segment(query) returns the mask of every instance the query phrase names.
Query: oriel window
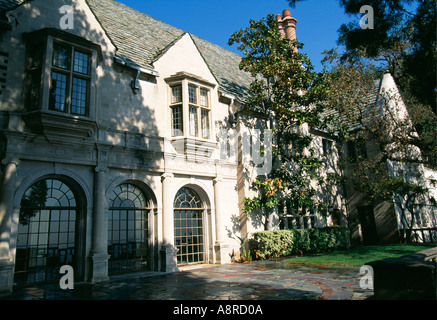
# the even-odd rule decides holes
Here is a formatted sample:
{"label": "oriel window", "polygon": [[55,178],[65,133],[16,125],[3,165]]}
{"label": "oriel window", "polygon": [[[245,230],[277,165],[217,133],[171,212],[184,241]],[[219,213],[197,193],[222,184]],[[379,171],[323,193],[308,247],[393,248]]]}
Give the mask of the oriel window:
{"label": "oriel window", "polygon": [[203,86],[186,81],[182,81],[181,83],[170,85],[169,97],[171,112],[171,128],[173,137],[182,136],[189,136],[198,138],[209,139],[211,138],[211,113],[210,90]]}

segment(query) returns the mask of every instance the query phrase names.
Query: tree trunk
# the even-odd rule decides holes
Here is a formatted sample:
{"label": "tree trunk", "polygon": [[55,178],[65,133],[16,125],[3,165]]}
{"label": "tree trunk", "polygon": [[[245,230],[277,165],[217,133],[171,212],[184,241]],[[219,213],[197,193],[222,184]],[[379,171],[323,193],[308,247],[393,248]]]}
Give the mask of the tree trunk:
{"label": "tree trunk", "polygon": [[267,231],[273,230],[273,210],[267,210],[267,212],[265,212],[265,216],[266,218],[264,228]]}

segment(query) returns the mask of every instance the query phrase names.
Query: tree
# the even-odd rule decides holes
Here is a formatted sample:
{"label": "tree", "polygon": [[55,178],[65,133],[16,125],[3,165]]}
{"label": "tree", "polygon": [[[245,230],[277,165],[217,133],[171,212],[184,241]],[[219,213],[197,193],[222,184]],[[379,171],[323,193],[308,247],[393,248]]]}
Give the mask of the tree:
{"label": "tree", "polygon": [[[436,114],[436,62],[437,58],[436,35],[436,0],[391,0],[387,1],[371,0],[365,2],[358,0],[339,0],[339,4],[344,8],[346,14],[357,17],[354,22],[342,25],[339,30],[339,43],[345,46],[345,51],[341,59],[353,60],[363,57],[371,59],[380,63],[392,74],[399,86],[404,96],[411,96],[422,104],[430,106]],[[361,29],[360,24],[360,19],[363,15],[359,12],[363,4],[369,5],[373,8],[374,16],[374,29]],[[289,4],[293,7],[302,0],[288,0]]]}
{"label": "tree", "polygon": [[[372,145],[373,152],[370,156],[365,155],[354,160],[356,164],[352,178],[357,190],[364,194],[366,199],[371,202],[389,201],[394,203],[400,214],[401,235],[405,241],[410,241],[413,227],[419,214],[418,209],[425,201],[424,196],[428,191],[424,184],[421,166],[428,163],[428,159],[422,155],[421,151],[430,148],[435,148],[430,136],[418,135],[409,115],[404,113],[405,107],[401,96],[395,89],[379,92],[379,84],[384,72],[373,65],[362,59],[351,62],[341,61],[340,55],[334,51],[328,51],[324,62],[331,65],[328,74],[326,102],[331,111],[329,120],[333,131],[337,130],[342,139],[348,141],[366,141]],[[428,113],[429,118],[435,117],[434,113]],[[437,132],[435,126],[431,131]]]}
{"label": "tree", "polygon": [[[432,167],[434,159],[428,156],[437,152],[437,147],[435,141],[437,134],[437,116],[424,106],[416,102],[413,109],[406,110],[405,99],[395,88],[378,93],[380,83],[385,71],[365,59],[356,60],[352,62],[343,61],[340,54],[334,50],[327,50],[323,61],[327,76],[325,101],[331,111],[335,111],[330,119],[332,128],[345,140],[353,139],[358,140],[376,141],[380,152],[384,154],[385,160],[402,161],[409,163],[420,163]],[[414,124],[420,121],[423,125],[420,136],[417,132],[417,128]],[[351,130],[357,127],[362,130],[356,131]],[[379,105],[374,105],[376,100]]]}
{"label": "tree", "polygon": [[245,109],[263,114],[267,119],[267,126],[273,130],[274,151],[273,170],[268,174],[258,177],[251,187],[259,194],[254,198],[245,198],[243,211],[248,213],[259,209],[264,220],[264,225],[267,230],[272,227],[272,216],[273,210],[279,203],[286,201],[294,209],[301,213],[305,213],[307,209],[316,207],[320,204],[315,200],[316,188],[309,182],[317,176],[317,170],[322,164],[311,147],[312,137],[302,129],[304,125],[323,127],[321,114],[324,107],[320,102],[324,93],[324,86],[325,78],[323,73],[319,74],[315,72],[310,60],[307,55],[297,52],[303,45],[297,41],[291,41],[279,34],[277,22],[274,15],[270,14],[259,21],[250,20],[248,28],[234,32],[229,41],[230,46],[238,42],[238,49],[244,53],[240,66],[241,69],[251,74],[254,80],[251,84],[251,98],[246,102]]}
{"label": "tree", "polygon": [[421,178],[418,174],[417,168],[403,166],[403,169],[408,168],[408,172],[403,172],[402,176],[394,176],[389,174],[386,163],[382,161],[380,156],[369,160],[364,160],[360,162],[357,170],[355,170],[355,183],[358,190],[366,195],[367,199],[373,202],[386,201],[393,202],[397,208],[399,213],[399,220],[401,232],[400,236],[402,241],[410,242],[413,228],[420,214],[417,209],[423,202],[423,196],[427,193],[427,189],[423,184],[423,180],[418,179],[411,181],[410,177]]}

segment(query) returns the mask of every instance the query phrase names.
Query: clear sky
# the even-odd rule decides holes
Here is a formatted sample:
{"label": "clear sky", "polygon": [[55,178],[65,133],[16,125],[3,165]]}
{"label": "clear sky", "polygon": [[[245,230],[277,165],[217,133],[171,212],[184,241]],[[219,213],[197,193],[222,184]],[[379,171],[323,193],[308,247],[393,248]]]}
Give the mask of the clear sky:
{"label": "clear sky", "polygon": [[320,62],[323,56],[321,53],[325,50],[337,47],[338,31],[340,25],[353,19],[345,14],[343,8],[339,7],[339,0],[309,0],[298,3],[295,8],[290,8],[286,0],[173,0],[117,0],[126,5],[162,21],[237,53],[237,45],[230,47],[227,42],[233,32],[248,26],[250,19],[258,20],[270,13],[275,15],[281,13],[285,9],[290,9],[292,16],[297,19],[297,37],[304,45],[303,51],[309,55],[317,71],[321,70]]}

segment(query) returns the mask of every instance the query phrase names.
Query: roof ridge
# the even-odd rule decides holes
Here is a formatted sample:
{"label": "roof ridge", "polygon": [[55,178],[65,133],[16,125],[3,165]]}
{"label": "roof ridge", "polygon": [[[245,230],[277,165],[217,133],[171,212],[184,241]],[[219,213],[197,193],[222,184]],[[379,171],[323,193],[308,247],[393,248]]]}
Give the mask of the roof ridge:
{"label": "roof ridge", "polygon": [[[195,34],[180,28],[172,25],[166,22],[156,18],[144,12],[138,10],[134,8],[130,7],[123,3],[115,0],[106,0],[113,2],[122,6],[126,8],[127,10],[132,11],[141,15],[147,16],[148,18],[156,21],[156,22],[164,24],[176,30],[181,31],[183,36],[186,32],[187,33],[194,37],[207,42],[223,50],[225,50],[236,57],[242,58],[242,56],[228,49],[208,40],[201,37]],[[181,37],[180,35],[179,38]]]}
{"label": "roof ridge", "polygon": [[208,67],[219,84],[221,89],[239,97],[239,101],[246,100],[251,77],[239,68],[242,56],[214,43],[182,29],[169,24],[115,0],[86,0],[88,5],[108,37],[114,45],[118,55],[128,58],[131,62],[141,67],[154,69],[153,63],[186,34],[189,34],[197,49]]}

